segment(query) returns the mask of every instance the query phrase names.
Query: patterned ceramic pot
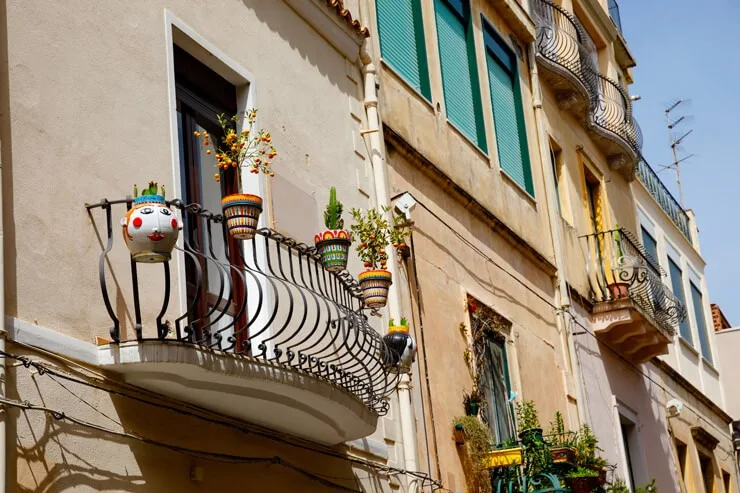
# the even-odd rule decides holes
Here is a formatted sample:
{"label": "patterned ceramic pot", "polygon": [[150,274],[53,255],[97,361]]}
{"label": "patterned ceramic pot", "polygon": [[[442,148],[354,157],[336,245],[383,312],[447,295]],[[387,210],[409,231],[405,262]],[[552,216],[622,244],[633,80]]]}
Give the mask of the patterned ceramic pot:
{"label": "patterned ceramic pot", "polygon": [[361,273],[358,277],[362,292],[363,299],[366,306],[373,309],[381,308],[386,306],[389,288],[392,283],[392,274],[386,270],[369,270]]}
{"label": "patterned ceramic pot", "polygon": [[408,326],[395,325],[388,328],[388,333],[382,338],[385,344],[381,349],[381,354],[384,366],[391,371],[404,373],[409,372],[417,351],[417,346],[414,338],[410,335]]}
{"label": "patterned ceramic pot", "polygon": [[164,197],[157,195],[145,195],[135,198],[133,206],[121,220],[124,239],[134,261],[145,263],[159,263],[169,261],[171,257],[171,252],[178,238],[180,225],[173,211],[166,205]]}
{"label": "patterned ceramic pot", "polygon": [[322,233],[315,235],[315,244],[317,251],[321,257],[322,263],[325,269],[334,272],[346,269],[351,242],[349,233],[343,230],[327,230]]}
{"label": "patterned ceramic pot", "polygon": [[229,234],[233,238],[241,240],[248,240],[253,238],[255,234],[260,214],[262,211],[262,198],[258,196],[249,194],[231,194],[222,199],[223,212]]}

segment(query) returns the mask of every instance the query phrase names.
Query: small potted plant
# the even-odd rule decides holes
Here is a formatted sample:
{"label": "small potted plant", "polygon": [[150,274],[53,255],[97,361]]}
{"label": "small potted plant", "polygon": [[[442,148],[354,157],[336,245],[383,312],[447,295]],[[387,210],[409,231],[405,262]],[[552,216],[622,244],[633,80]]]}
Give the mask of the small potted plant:
{"label": "small potted plant", "polygon": [[[239,116],[228,117],[223,114],[217,116],[222,132],[220,144],[212,143],[218,140],[207,132],[193,132],[200,139],[208,155],[215,154],[217,172],[214,175],[215,182],[220,182],[222,177],[228,175],[233,176],[238,187],[240,183],[240,175],[242,167],[249,167],[251,173],[257,174],[261,172],[270,176],[275,176],[271,169],[271,160],[278,155],[272,143],[270,133],[262,129],[255,131],[254,127],[257,115],[257,109],[249,109],[244,118],[246,122],[241,131],[236,130],[240,120]],[[234,239],[247,240],[254,237],[264,202],[260,196],[246,193],[233,193],[222,198],[222,206],[228,232]]]}
{"label": "small potted plant", "polygon": [[161,193],[158,193],[158,186],[156,182],[149,182],[148,187],[142,190],[142,195],[138,196],[138,188],[134,184],[134,195],[133,206],[121,220],[124,239],[134,261],[144,263],[159,263],[169,261],[179,234],[180,225],[173,211],[167,204],[165,200],[165,187],[161,186]]}
{"label": "small potted plant", "polygon": [[592,491],[600,486],[599,473],[596,471],[587,467],[578,466],[577,468],[571,471],[566,474],[566,483],[573,493],[591,493]]}
{"label": "small potted plant", "polygon": [[408,222],[404,216],[399,215],[393,217],[393,227],[390,231],[390,241],[392,245],[396,250],[399,257],[405,259],[409,257],[410,253],[410,249],[406,243],[406,238],[411,234],[411,229]]}
{"label": "small potted plant", "polygon": [[563,416],[558,410],[555,415],[554,421],[550,425],[547,435],[549,441],[551,445],[551,452],[554,464],[571,464],[575,462],[575,452],[574,445],[576,436],[574,432],[568,431],[565,428]]}
{"label": "small potted plant", "polygon": [[417,350],[416,342],[409,332],[408,320],[403,316],[397,325],[392,317],[389,321],[388,333],[383,337],[384,345],[381,349],[382,359],[384,364],[390,371],[399,372],[409,372]]}
{"label": "small potted plant", "polygon": [[324,212],[324,220],[327,230],[315,236],[315,245],[325,269],[335,272],[345,270],[347,263],[349,250],[351,243],[350,234],[343,230],[344,225],[344,221],[341,216],[343,211],[343,207],[342,203],[338,201],[335,187],[331,187],[329,201]]}
{"label": "small potted plant", "polygon": [[[587,424],[583,424],[577,434],[574,442],[576,470],[583,476],[588,478],[595,477],[598,485],[603,485],[606,481],[606,468],[608,464],[606,460],[598,456],[598,452],[603,450],[598,445],[598,440],[590,428]],[[584,475],[582,474],[585,469],[592,471],[592,474]],[[571,477],[576,478],[579,476],[572,476]],[[591,480],[585,482],[589,484]]]}
{"label": "small potted plant", "polygon": [[540,424],[536,408],[532,401],[524,401],[517,404],[516,409],[517,420],[519,427],[522,431],[519,433],[519,437],[525,445],[529,442],[543,442],[543,431]]}
{"label": "small potted plant", "polygon": [[485,460],[485,466],[490,469],[495,468],[515,466],[522,464],[522,449],[517,439],[513,437],[495,446],[495,449],[489,452]]}
{"label": "small potted plant", "polygon": [[465,411],[467,416],[477,416],[484,400],[482,394],[478,388],[474,387],[470,393],[464,392],[463,395],[463,400]]}
{"label": "small potted plant", "polygon": [[382,308],[386,305],[389,288],[392,283],[392,275],[387,269],[388,256],[386,250],[390,241],[390,233],[392,229],[384,215],[390,208],[384,207],[381,212],[375,209],[370,209],[364,213],[356,208],[351,211],[354,221],[351,227],[353,235],[359,239],[359,243],[356,249],[367,270],[358,275],[364,302],[366,306],[372,309]]}

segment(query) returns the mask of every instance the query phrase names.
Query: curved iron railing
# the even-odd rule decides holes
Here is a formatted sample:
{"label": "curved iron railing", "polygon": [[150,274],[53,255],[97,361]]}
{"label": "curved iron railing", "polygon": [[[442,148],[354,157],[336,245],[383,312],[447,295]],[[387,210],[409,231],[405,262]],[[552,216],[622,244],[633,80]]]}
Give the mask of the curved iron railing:
{"label": "curved iron railing", "polygon": [[587,272],[591,286],[591,297],[593,303],[613,301],[619,298],[622,287],[626,287],[628,296],[645,314],[651,318],[666,335],[672,336],[675,332],[675,327],[687,317],[686,307],[682,303],[661,280],[666,274],[657,261],[644,248],[631,232],[624,229],[616,229],[583,236],[588,252]]}
{"label": "curved iron railing", "polygon": [[592,112],[592,116],[594,124],[609,132],[616,135],[626,142],[635,154],[639,156],[642,146],[642,133],[633,116],[631,102],[623,89],[611,79],[600,74],[596,74],[599,80],[600,88],[597,99],[597,103]]}
{"label": "curved iron railing", "polygon": [[[384,398],[394,390],[399,375],[383,366],[383,357],[390,353],[382,338],[368,323],[358,284],[347,272],[333,273],[325,270],[315,249],[267,228],[260,229],[252,240],[239,242],[241,251],[230,251],[223,215],[204,210],[199,204],[184,204],[178,199],[167,202],[174,209],[179,210],[183,222],[190,231],[199,231],[203,234],[185,235],[175,252],[189,265],[189,277],[182,287],[187,291],[187,307],[175,320],[163,320],[172,299],[169,262],[145,267],[131,260],[131,274],[136,340],[152,339],[192,344],[208,349],[255,359],[296,370],[329,382],[351,393],[379,415],[385,414],[390,406]],[[121,325],[109,298],[106,275],[109,254],[113,248],[113,209],[119,207],[121,218],[133,203],[131,198],[86,205],[89,212],[98,209],[104,211],[107,230],[107,244],[100,257],[99,272],[103,300],[113,324],[109,334],[115,343],[121,342]],[[156,337],[145,337],[139,291],[140,271],[152,272],[161,269],[164,285],[163,301],[157,317],[150,324],[156,328]]]}
{"label": "curved iron railing", "polygon": [[637,173],[638,178],[654,199],[686,238],[691,242],[689,219],[687,214],[648,163],[641,157],[638,162]]}
{"label": "curved iron railing", "polygon": [[585,46],[586,35],[584,29],[573,15],[561,7],[548,0],[532,0],[531,7],[536,26],[537,49],[541,56],[565,70],[582,85],[586,92],[590,106],[598,91],[598,71],[593,59],[593,52]]}

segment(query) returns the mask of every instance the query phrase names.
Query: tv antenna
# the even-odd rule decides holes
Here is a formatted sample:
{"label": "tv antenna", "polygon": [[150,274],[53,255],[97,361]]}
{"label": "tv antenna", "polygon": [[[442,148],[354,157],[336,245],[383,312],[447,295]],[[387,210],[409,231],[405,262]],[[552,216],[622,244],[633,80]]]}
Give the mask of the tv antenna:
{"label": "tv antenna", "polygon": [[681,147],[682,141],[693,132],[693,129],[686,130],[682,129],[677,131],[675,130],[679,125],[688,123],[693,119],[692,116],[683,114],[679,115],[672,114],[673,111],[678,109],[682,104],[688,105],[691,101],[679,98],[668,105],[665,109],[665,116],[673,157],[673,163],[661,167],[660,171],[667,169],[673,169],[676,173],[676,177],[680,204],[683,209],[684,205],[684,198],[680,174],[680,163],[689,159],[695,155],[691,154],[679,158],[679,151],[685,150]]}

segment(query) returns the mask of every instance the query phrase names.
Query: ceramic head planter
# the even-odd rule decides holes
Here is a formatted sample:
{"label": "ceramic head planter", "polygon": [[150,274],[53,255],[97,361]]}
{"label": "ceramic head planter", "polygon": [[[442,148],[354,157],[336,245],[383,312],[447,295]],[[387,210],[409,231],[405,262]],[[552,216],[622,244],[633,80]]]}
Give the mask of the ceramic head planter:
{"label": "ceramic head planter", "polygon": [[[133,206],[121,221],[124,239],[134,261],[145,263],[157,263],[169,261],[171,257],[171,252],[179,236],[180,223],[172,209],[167,206],[164,196],[164,187],[162,187],[161,195],[157,193],[157,183],[150,182],[148,188],[142,191],[142,195],[134,198]],[[138,195],[135,187],[135,196]]]}
{"label": "ceramic head planter", "polygon": [[390,320],[388,332],[382,340],[386,343],[382,352],[383,365],[391,371],[403,373],[409,373],[417,350],[417,346],[415,340],[409,333],[409,328],[406,319],[402,318],[399,325],[395,325],[393,319]]}

